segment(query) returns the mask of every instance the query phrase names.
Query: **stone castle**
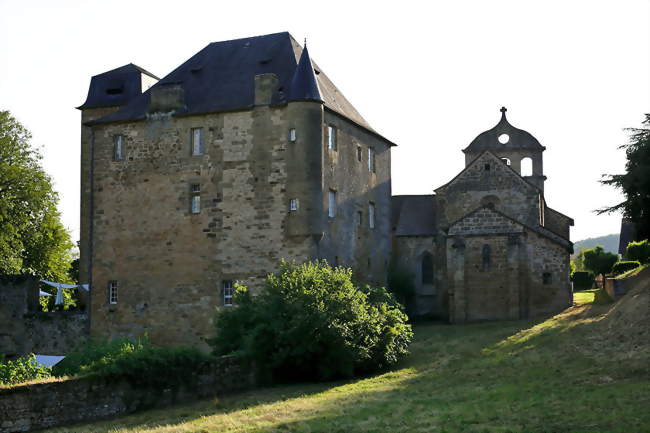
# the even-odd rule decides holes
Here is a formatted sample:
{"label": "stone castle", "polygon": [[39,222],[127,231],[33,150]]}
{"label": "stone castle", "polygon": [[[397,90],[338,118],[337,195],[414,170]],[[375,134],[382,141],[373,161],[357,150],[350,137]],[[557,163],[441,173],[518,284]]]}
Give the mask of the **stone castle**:
{"label": "stone castle", "polygon": [[[465,149],[466,169],[430,196],[391,196],[391,142],[371,127],[288,32],[210,44],[161,80],[133,63],[93,77],[82,111],[80,281],[92,284],[90,316],[92,334],[110,337],[149,335],[153,342],[199,344],[213,332],[212,319],[216,308],[232,306],[233,283],[239,281],[255,289],[282,259],[302,261],[317,259],[352,268],[358,281],[385,285],[390,265],[411,271],[417,294],[408,308],[411,314],[437,316],[457,323],[476,320],[513,319],[556,312],[570,305],[572,297],[569,279],[570,218],[546,206],[541,144],[530,134],[509,125],[504,114],[495,127],[481,134]],[[532,173],[522,176],[521,161],[532,160]]]}

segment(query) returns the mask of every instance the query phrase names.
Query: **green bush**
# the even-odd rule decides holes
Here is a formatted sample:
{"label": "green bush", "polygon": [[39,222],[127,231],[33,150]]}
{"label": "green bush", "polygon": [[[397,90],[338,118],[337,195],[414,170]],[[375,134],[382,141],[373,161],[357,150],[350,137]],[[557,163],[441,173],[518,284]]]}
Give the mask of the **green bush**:
{"label": "green bush", "polygon": [[574,284],[574,290],[583,290],[592,289],[594,281],[594,276],[591,272],[585,271],[575,271],[572,275],[572,280]]}
{"label": "green bush", "polygon": [[197,349],[187,347],[153,346],[146,337],[133,342],[127,339],[103,340],[87,340],[73,352],[67,355],[65,359],[54,367],[55,376],[70,375],[97,376],[113,379],[125,379],[136,385],[160,387],[173,386],[189,381],[193,377],[192,373],[198,370],[213,358]]}
{"label": "green bush", "polygon": [[407,316],[400,309],[394,297],[383,288],[356,288],[352,282],[352,270],[337,267],[333,268],[324,261],[299,265],[282,262],[278,273],[268,276],[265,286],[257,296],[252,296],[245,286],[236,285],[235,300],[236,308],[222,309],[216,316],[217,336],[211,341],[216,355],[237,354],[254,366],[260,380],[270,382],[301,380],[326,380],[370,372],[394,364],[408,353],[408,347],[413,335]]}
{"label": "green bush", "polygon": [[612,274],[615,275],[619,275],[630,270],[638,268],[641,265],[639,261],[620,261],[615,264],[612,269]]}
{"label": "green bush", "polygon": [[37,379],[45,378],[51,376],[51,368],[42,366],[37,364],[34,353],[20,358],[13,361],[4,361],[4,356],[0,356],[0,385],[12,385]]}
{"label": "green bush", "polygon": [[625,258],[630,261],[638,261],[643,264],[649,263],[650,259],[650,244],[648,240],[644,240],[636,242],[631,242],[627,245],[625,253]]}

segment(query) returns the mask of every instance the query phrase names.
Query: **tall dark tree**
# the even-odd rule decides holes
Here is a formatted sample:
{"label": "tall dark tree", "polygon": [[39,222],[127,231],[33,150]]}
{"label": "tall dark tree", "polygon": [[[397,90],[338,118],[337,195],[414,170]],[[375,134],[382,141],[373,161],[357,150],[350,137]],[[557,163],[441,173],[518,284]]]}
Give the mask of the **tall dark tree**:
{"label": "tall dark tree", "polygon": [[12,274],[22,272],[29,272],[43,278],[69,282],[67,271],[70,265],[73,244],[67,231],[60,222],[60,215],[57,209],[58,197],[52,186],[51,179],[42,168],[40,152],[30,144],[31,133],[7,111],[0,111],[0,273]]}
{"label": "tall dark tree", "polygon": [[641,128],[629,128],[630,134],[629,142],[619,147],[627,152],[626,174],[610,175],[603,175],[604,179],[600,182],[621,189],[625,196],[625,201],[613,206],[597,210],[598,214],[622,211],[623,215],[631,220],[636,225],[637,239],[650,239],[650,114],[646,114]]}

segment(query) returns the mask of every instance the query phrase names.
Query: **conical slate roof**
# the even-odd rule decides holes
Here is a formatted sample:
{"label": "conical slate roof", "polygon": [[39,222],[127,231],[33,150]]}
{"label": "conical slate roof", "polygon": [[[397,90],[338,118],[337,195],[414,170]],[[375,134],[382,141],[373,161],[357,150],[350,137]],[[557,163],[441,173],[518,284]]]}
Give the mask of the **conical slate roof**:
{"label": "conical slate roof", "polygon": [[289,101],[314,101],[323,102],[318,85],[317,81],[306,44],[305,45],[298,64],[294,73],[289,91]]}
{"label": "conical slate roof", "polygon": [[[506,108],[502,106],[501,111],[502,115],[498,124],[493,128],[478,135],[463,152],[480,152],[485,150],[526,149],[544,150],[545,149],[534,136],[526,131],[516,128],[510,124],[506,118]],[[498,138],[505,134],[507,138],[503,136],[501,142]]]}

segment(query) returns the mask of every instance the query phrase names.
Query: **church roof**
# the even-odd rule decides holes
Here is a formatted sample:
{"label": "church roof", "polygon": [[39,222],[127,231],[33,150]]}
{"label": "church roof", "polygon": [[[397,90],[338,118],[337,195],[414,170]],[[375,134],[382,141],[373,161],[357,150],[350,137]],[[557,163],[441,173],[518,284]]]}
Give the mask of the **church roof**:
{"label": "church roof", "polygon": [[[270,73],[275,74],[279,81],[278,89],[272,97],[271,105],[286,104],[294,83],[296,90],[317,101],[318,95],[327,108],[375,134],[377,134],[320,68],[305,54],[303,63],[296,75],[303,49],[288,32],[279,33],[219,42],[215,42],[208,45],[155,84],[152,89],[161,86],[180,85],[184,91],[185,107],[175,111],[175,115],[189,115],[238,110],[251,108],[254,104],[254,75]],[[90,123],[102,123],[145,119],[148,110],[150,89],[136,97],[115,112]],[[309,63],[313,64],[313,74],[308,74]],[[310,75],[315,75],[316,86]]]}
{"label": "church roof", "polygon": [[392,196],[391,201],[392,209],[391,224],[396,236],[432,236],[436,234],[437,226],[437,206],[435,195],[403,195],[401,196]]}
{"label": "church roof", "polygon": [[86,101],[78,109],[84,109],[91,108],[120,106],[125,104],[142,93],[142,83],[141,74],[147,75],[157,81],[159,78],[139,66],[130,63],[121,67],[96,75],[92,77]]}
{"label": "church roof", "polygon": [[[488,150],[523,149],[528,149],[543,150],[545,149],[533,135],[526,131],[516,128],[509,123],[506,117],[506,108],[502,106],[501,111],[502,115],[500,120],[496,126],[478,135],[463,152],[474,152]],[[500,136],[505,135],[500,141]]]}

